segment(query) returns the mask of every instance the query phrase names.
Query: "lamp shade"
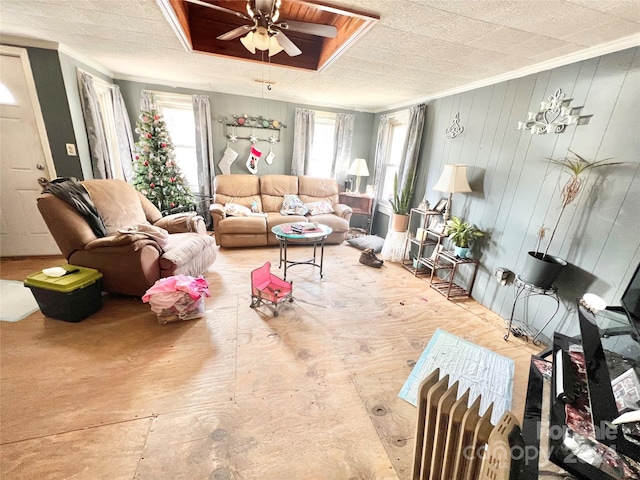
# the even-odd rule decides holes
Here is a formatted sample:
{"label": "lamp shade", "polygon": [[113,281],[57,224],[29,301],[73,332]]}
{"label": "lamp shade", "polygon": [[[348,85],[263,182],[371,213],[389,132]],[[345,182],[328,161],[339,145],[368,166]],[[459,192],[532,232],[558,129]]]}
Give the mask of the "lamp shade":
{"label": "lamp shade", "polygon": [[362,158],[356,158],[352,163],[348,171],[348,175],[363,176],[369,176],[369,173],[366,160]]}
{"label": "lamp shade", "polygon": [[255,54],[255,48],[253,40],[254,33],[251,30],[246,36],[241,38],[240,40],[247,50],[252,53]]}
{"label": "lamp shade", "polygon": [[472,192],[467,180],[466,169],[466,165],[461,165],[445,165],[444,170],[433,189],[437,191],[449,193],[468,192]]}

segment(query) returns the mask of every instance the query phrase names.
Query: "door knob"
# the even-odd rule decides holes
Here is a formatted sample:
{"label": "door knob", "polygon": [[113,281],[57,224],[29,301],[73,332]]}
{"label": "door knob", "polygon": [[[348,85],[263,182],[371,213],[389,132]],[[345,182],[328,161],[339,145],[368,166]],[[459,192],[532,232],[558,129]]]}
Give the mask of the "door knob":
{"label": "door knob", "polygon": [[38,170],[45,170],[45,166],[43,164],[39,163],[35,165]]}
{"label": "door knob", "polygon": [[47,186],[49,184],[49,180],[45,177],[39,177],[37,181],[38,181],[39,185],[40,185],[43,187]]}

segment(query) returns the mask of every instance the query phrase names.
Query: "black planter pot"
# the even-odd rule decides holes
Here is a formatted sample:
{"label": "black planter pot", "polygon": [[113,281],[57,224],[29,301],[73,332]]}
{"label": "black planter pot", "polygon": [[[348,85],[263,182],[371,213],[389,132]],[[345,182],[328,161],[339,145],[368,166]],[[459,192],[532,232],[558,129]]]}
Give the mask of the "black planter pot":
{"label": "black planter pot", "polygon": [[551,255],[545,255],[539,252],[528,252],[523,271],[519,278],[525,283],[534,285],[541,288],[547,289],[551,287],[563,268],[567,265],[566,261]]}

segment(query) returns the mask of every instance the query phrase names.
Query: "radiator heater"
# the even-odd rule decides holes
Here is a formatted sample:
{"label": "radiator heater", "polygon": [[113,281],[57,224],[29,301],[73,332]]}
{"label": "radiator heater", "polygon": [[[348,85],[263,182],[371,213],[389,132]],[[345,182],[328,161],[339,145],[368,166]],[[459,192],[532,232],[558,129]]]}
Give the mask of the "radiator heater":
{"label": "radiator heater", "polygon": [[458,381],[449,387],[449,375],[439,379],[440,372],[437,368],[421,383],[418,393],[418,413],[412,476],[412,480],[509,480],[511,460],[509,444],[509,435],[519,424],[511,412],[505,412],[497,425],[493,426],[490,422],[493,409],[492,403],[481,417],[479,413],[481,398],[476,398],[472,405],[468,407],[469,389],[458,398]]}

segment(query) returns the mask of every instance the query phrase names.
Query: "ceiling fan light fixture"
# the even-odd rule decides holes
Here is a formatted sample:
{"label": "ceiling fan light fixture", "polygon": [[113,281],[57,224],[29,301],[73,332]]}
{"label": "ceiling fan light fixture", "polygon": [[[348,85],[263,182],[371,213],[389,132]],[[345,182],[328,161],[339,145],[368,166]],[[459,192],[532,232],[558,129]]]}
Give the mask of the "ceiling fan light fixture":
{"label": "ceiling fan light fixture", "polygon": [[253,36],[253,43],[256,49],[263,51],[270,49],[270,37],[266,28],[261,26],[259,26]]}
{"label": "ceiling fan light fixture", "polygon": [[253,54],[255,54],[254,37],[254,32],[250,31],[246,36],[241,38],[240,40],[247,50]]}
{"label": "ceiling fan light fixture", "polygon": [[268,52],[269,57],[273,56],[283,51],[283,48],[274,36],[270,36],[269,54]]}

